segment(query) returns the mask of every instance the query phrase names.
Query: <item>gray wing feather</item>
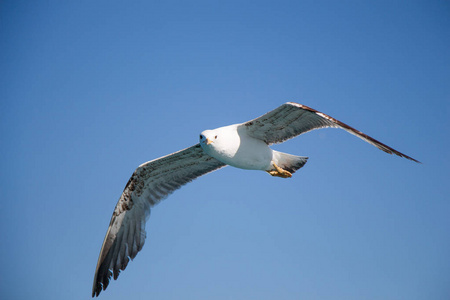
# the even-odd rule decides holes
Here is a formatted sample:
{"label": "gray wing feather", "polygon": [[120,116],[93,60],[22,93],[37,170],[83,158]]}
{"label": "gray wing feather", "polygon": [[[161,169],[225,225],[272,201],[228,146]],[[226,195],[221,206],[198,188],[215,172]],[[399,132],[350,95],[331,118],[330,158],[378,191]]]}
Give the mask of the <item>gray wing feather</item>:
{"label": "gray wing feather", "polygon": [[280,143],[299,135],[315,129],[330,127],[341,128],[371,144],[387,153],[400,156],[416,162],[420,162],[382,143],[342,122],[309,107],[296,103],[288,102],[256,119],[241,124],[241,126],[245,126],[249,135],[255,138],[265,141],[268,145],[276,143]]}
{"label": "gray wing feather", "polygon": [[150,208],[175,190],[198,177],[223,167],[225,164],[205,154],[199,144],[191,147],[152,161],[145,163],[138,167],[129,180],[116,206],[100,252],[93,285],[92,296],[98,296],[108,285],[112,275],[116,280],[121,270],[125,269],[129,261],[133,259],[142,248],[146,239],[145,224],[150,214]]}

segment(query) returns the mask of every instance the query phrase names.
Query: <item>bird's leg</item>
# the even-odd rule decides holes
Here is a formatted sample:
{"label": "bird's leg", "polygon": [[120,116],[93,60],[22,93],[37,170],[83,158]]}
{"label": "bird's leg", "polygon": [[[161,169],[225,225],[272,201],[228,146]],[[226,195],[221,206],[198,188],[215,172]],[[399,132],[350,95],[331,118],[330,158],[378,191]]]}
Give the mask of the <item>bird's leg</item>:
{"label": "bird's leg", "polygon": [[272,163],[275,170],[267,171],[266,172],[273,176],[284,178],[288,178],[292,177],[292,174],[289,172],[281,168],[274,163]]}

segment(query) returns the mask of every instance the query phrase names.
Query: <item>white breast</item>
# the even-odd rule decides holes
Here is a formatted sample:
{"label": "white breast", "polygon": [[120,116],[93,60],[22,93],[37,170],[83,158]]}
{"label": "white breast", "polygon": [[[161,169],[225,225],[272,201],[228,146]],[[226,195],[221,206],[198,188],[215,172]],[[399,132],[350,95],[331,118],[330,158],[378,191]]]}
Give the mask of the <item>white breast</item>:
{"label": "white breast", "polygon": [[202,147],[207,154],[227,164],[235,167],[244,169],[265,170],[271,165],[272,157],[273,153],[266,143],[262,141],[249,136],[246,134],[245,130],[240,130],[237,124],[202,132],[214,142],[208,145],[201,143]]}

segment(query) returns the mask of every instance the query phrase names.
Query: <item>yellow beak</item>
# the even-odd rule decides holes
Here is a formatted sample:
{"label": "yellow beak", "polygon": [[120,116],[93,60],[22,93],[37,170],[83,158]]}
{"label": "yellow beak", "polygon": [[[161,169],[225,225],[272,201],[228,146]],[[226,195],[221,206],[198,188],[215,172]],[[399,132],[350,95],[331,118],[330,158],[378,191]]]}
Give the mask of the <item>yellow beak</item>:
{"label": "yellow beak", "polygon": [[206,145],[208,145],[212,143],[213,141],[207,138],[206,141]]}

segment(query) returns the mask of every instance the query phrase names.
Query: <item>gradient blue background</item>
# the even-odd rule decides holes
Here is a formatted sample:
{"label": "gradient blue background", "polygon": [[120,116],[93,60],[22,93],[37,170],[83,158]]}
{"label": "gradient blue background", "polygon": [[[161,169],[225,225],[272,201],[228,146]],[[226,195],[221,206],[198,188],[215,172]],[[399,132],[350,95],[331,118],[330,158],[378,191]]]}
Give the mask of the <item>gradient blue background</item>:
{"label": "gradient blue background", "polygon": [[201,178],[179,190],[151,211],[145,248],[100,297],[104,299],[450,299],[450,182],[449,178],[450,48],[450,6],[448,1],[389,1],[2,1],[0,5],[0,45],[1,199],[0,290],[3,299],[89,299],[97,258],[114,206],[132,172],[139,164],[195,144],[202,130],[250,120],[290,100],[316,108],[423,162],[419,164],[387,154],[339,129],[317,130],[273,148],[281,151],[310,157],[308,164],[291,179],[272,178],[263,172],[238,170],[230,167]]}

